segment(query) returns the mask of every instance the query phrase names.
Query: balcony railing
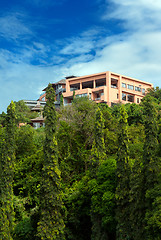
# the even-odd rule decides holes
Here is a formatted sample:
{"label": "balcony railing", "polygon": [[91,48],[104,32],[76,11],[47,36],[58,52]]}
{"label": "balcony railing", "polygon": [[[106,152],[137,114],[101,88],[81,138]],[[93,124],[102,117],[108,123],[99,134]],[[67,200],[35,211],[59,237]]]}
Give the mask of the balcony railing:
{"label": "balcony railing", "polygon": [[79,88],[70,88],[70,92],[71,91],[79,90]]}

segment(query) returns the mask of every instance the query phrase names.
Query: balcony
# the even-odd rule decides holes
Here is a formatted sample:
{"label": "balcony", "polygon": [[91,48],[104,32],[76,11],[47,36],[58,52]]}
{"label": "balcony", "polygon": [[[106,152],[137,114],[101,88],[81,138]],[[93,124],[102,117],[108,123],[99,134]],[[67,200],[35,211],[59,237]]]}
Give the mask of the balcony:
{"label": "balcony", "polygon": [[69,91],[74,91],[79,90],[79,88],[73,87],[69,89],[71,90]]}

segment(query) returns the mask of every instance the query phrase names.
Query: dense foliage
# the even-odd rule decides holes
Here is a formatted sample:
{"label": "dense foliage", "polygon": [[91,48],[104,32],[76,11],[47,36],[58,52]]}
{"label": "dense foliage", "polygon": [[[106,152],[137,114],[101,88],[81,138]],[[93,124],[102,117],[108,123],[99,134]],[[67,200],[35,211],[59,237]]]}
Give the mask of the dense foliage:
{"label": "dense foliage", "polygon": [[22,102],[11,103],[6,114],[2,113],[0,117],[1,126],[0,131],[0,239],[7,240],[38,240],[47,239],[70,240],[161,240],[161,90],[158,88],[150,90],[139,105],[134,104],[116,105],[111,108],[104,104],[97,104],[85,97],[79,98],[75,96],[72,104],[65,107],[61,104],[59,111],[55,110],[54,104],[55,94],[50,83],[47,90],[47,103],[44,110],[44,115],[46,119],[45,128],[34,129],[29,125],[18,128],[18,122],[24,122],[29,123],[32,115]]}

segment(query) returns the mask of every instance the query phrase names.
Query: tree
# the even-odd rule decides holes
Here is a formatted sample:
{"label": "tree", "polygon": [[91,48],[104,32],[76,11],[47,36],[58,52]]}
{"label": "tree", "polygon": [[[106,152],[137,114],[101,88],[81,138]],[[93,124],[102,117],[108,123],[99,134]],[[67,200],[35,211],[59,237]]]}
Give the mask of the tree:
{"label": "tree", "polygon": [[142,125],[143,121],[143,115],[142,106],[138,104],[133,103],[131,104],[129,103],[125,105],[126,110],[128,115],[128,125],[133,125],[131,124],[135,125],[133,124],[137,125],[141,123]]}
{"label": "tree", "polygon": [[0,239],[7,240],[12,240],[12,236],[14,225],[14,217],[13,196],[13,178],[14,172],[15,150],[15,142],[16,124],[15,105],[12,101],[8,108],[7,107],[7,112],[5,124],[5,128],[3,129],[1,145],[0,167],[0,176],[1,174],[0,181]]}
{"label": "tree", "polygon": [[124,105],[121,105],[120,110],[119,128],[120,130],[118,137],[118,143],[119,145],[117,157],[117,178],[116,197],[116,201],[117,207],[116,211],[117,229],[117,239],[120,240],[124,239],[129,239],[130,231],[130,226],[129,219],[130,215],[128,207],[129,203],[129,195],[130,187],[129,185],[130,167],[129,151],[128,146],[129,142],[128,135],[128,131],[127,126],[128,128],[127,120],[128,116]]}
{"label": "tree", "polygon": [[96,111],[96,115],[94,127],[94,139],[91,151],[91,156],[90,163],[92,166],[90,170],[90,172],[93,172],[94,176],[92,177],[95,177],[99,167],[101,164],[106,158],[105,148],[104,137],[104,120],[103,115],[99,107],[98,108]]}
{"label": "tree", "polygon": [[[94,128],[94,139],[91,151],[91,157],[89,165],[91,165],[90,172],[89,174],[91,179],[89,182],[89,185],[93,185],[93,183],[95,183],[94,185],[97,185],[97,175],[100,167],[104,162],[106,160],[106,156],[104,138],[104,122],[103,115],[99,107],[96,111],[95,123]],[[102,226],[102,215],[96,208],[96,197],[93,195],[95,187],[91,187],[91,196],[92,194],[91,203],[91,220],[93,225],[92,228],[92,234],[91,239],[94,240],[103,240],[103,236],[101,235],[105,235],[105,240],[107,236],[106,237],[105,231]]]}
{"label": "tree", "polygon": [[160,226],[161,220],[161,216],[160,212],[161,208],[161,201],[160,203],[161,195],[160,187],[161,185],[161,179],[160,175],[161,167],[160,160],[158,156],[158,135],[157,116],[157,112],[153,101],[152,100],[151,96],[146,96],[142,102],[144,114],[145,141],[144,145],[143,162],[144,183],[143,181],[144,190],[145,198],[144,196],[145,204],[144,212],[145,216],[144,222],[145,228],[145,235],[146,239],[159,239],[161,234]]}
{"label": "tree", "polygon": [[36,150],[37,150],[35,145],[34,142],[35,129],[29,125],[25,125],[27,126],[23,126],[20,128],[18,128],[16,136],[16,156],[17,160],[20,159],[22,160],[24,157],[32,155]]}
{"label": "tree", "polygon": [[27,106],[23,100],[21,100],[17,102],[15,100],[14,104],[15,102],[15,108],[17,119],[16,117],[16,122],[17,124],[22,123],[29,123],[32,121],[29,119],[32,119],[38,116],[39,113],[31,111],[29,107]]}
{"label": "tree", "polygon": [[88,183],[89,187],[89,191],[91,196],[91,219],[93,224],[92,227],[92,234],[91,239],[94,240],[107,240],[105,239],[115,240],[116,223],[115,218],[115,210],[116,206],[115,201],[116,177],[115,178],[116,169],[116,160],[113,158],[108,158],[101,164],[96,175],[96,178],[91,179]]}
{"label": "tree", "polygon": [[66,171],[62,174],[63,180],[67,173],[66,170],[69,169],[68,180],[71,176],[73,181],[79,179],[84,175],[89,166],[89,158],[91,154],[91,149],[93,141],[94,129],[94,123],[95,119],[94,119],[96,108],[97,106],[95,102],[89,100],[85,96],[80,98],[75,98],[70,106],[67,106],[61,109],[59,113],[60,119],[59,117],[58,134],[58,143],[60,163],[61,169]]}
{"label": "tree", "polygon": [[117,139],[117,134],[118,130],[117,126],[118,124],[117,117],[114,117],[112,114],[112,109],[106,104],[100,104],[99,107],[103,115],[104,121],[104,138],[106,154],[108,156],[112,156],[110,155],[116,154],[118,148]]}
{"label": "tree", "polygon": [[46,135],[44,147],[44,159],[42,171],[42,175],[40,203],[40,219],[38,223],[38,235],[42,240],[51,239],[64,240],[64,226],[65,228],[63,217],[64,208],[62,200],[61,181],[61,174],[59,169],[58,160],[57,144],[56,135],[56,127],[57,117],[54,103],[55,101],[55,93],[53,87],[52,89],[52,84],[49,84],[46,91],[47,102],[44,111],[44,117],[46,117],[45,126],[45,135]]}
{"label": "tree", "polygon": [[60,165],[62,173],[63,184],[64,194],[64,202],[68,213],[66,221],[66,234],[67,239],[87,240],[90,239],[91,233],[91,228],[90,205],[91,201],[89,189],[88,184],[89,177],[87,173],[90,168],[90,163],[89,159],[91,156],[91,149],[93,141],[95,116],[95,111],[97,107],[97,104],[85,97],[79,98],[74,98],[72,105],[60,109],[59,116],[59,123],[57,131],[58,136],[59,158]]}

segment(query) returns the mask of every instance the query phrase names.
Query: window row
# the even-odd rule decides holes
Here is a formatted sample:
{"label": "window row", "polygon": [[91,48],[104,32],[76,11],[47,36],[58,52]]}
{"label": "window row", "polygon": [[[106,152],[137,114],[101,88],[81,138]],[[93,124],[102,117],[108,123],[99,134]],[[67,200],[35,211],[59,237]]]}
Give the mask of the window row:
{"label": "window row", "polygon": [[85,94],[78,94],[76,95],[77,99],[79,97],[86,97],[87,95],[87,93],[83,93]]}
{"label": "window row", "polygon": [[[127,87],[128,89],[133,90],[134,90],[134,86],[129,84],[123,83],[122,82],[122,87],[125,88]],[[145,89],[144,88],[140,89],[142,88],[140,87],[135,86],[135,91],[141,92],[142,90],[142,94],[145,95]]]}
{"label": "window row", "polygon": [[134,102],[134,96],[129,94],[122,93],[122,100],[132,102]]}

